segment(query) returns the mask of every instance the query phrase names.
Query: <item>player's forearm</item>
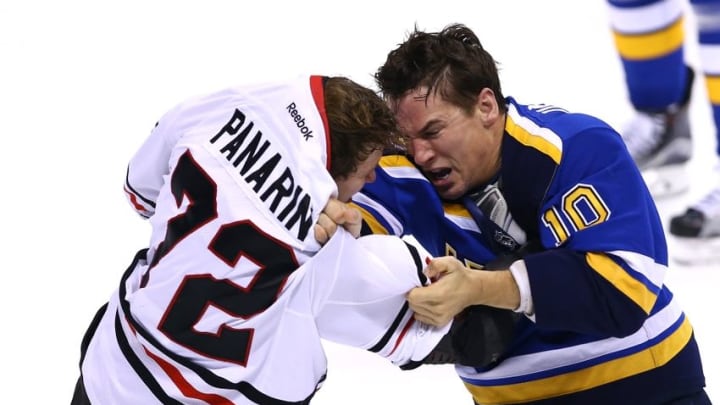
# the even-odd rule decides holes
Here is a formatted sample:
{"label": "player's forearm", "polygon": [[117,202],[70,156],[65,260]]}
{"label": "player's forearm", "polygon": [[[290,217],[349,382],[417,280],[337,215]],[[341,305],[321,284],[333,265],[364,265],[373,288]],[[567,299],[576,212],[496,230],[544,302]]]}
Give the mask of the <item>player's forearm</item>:
{"label": "player's forearm", "polygon": [[471,295],[470,300],[472,305],[485,305],[500,308],[513,310],[519,307],[520,301],[520,292],[513,276],[509,270],[497,270],[493,271],[476,270],[472,271]]}

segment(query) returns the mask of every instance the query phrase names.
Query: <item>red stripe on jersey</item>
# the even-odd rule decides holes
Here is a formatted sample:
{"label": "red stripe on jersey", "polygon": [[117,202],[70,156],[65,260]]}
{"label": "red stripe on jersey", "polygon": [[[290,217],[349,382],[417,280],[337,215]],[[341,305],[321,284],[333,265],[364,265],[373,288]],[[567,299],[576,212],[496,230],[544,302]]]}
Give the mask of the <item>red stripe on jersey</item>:
{"label": "red stripe on jersey", "polygon": [[[201,392],[196,389],[184,378],[179,370],[172,365],[153,353],[143,346],[144,352],[158,364],[163,369],[170,379],[185,397],[199,399],[214,405],[233,405],[233,402],[219,395],[213,394],[208,394]],[[130,321],[126,317],[125,321],[133,334],[137,336],[137,332]]]}
{"label": "red stripe on jersey", "polygon": [[149,351],[148,349],[144,348],[145,353],[156,361],[158,365],[162,368],[181,392],[184,395],[190,398],[198,399],[214,405],[232,405],[233,402],[217,394],[209,394],[201,392],[196,389],[182,376],[181,372],[169,363]]}
{"label": "red stripe on jersey", "polygon": [[326,147],[326,154],[327,158],[326,163],[326,167],[328,171],[330,170],[331,154],[331,148],[329,126],[326,113],[324,91],[323,81],[324,77],[322,76],[310,76],[310,82],[311,92],[317,108],[322,120],[324,128]]}
{"label": "red stripe on jersey", "polygon": [[388,356],[392,354],[397,348],[414,322],[415,321],[413,317],[411,317],[408,322],[403,329],[395,343],[394,347],[388,355]]}
{"label": "red stripe on jersey", "polygon": [[124,187],[124,190],[128,196],[129,199],[131,203],[136,210],[146,214],[148,213],[144,206],[139,203],[136,195],[130,191],[127,187]]}

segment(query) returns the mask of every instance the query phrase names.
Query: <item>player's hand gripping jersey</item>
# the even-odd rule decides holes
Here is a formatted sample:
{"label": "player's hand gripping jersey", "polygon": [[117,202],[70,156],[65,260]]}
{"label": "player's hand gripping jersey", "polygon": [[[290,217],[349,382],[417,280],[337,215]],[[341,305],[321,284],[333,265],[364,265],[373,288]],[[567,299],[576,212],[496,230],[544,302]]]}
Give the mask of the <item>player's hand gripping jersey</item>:
{"label": "player's hand gripping jersey", "polygon": [[[502,165],[497,182],[511,215],[500,225],[517,242],[540,240],[543,251],[526,255],[520,264],[526,267],[534,305],[534,315],[517,325],[514,341],[495,366],[484,368],[456,366],[458,373],[479,404],[522,403],[562,396],[571,403],[583,404],[610,403],[664,403],[672,398],[654,396],[652,387],[663,386],[666,392],[687,392],[687,387],[702,386],[704,379],[692,327],[663,282],[669,260],[661,221],[646,187],[617,132],[594,118],[545,105],[522,105],[508,97],[508,114],[502,148]],[[375,182],[367,185],[353,201],[365,210],[364,218],[374,232],[396,234],[411,233],[433,254],[453,253],[469,265],[487,263],[496,256],[487,239],[488,228],[481,229],[459,202],[441,202],[428,182],[404,157],[383,157]],[[595,387],[588,395],[582,391]]]}
{"label": "player's hand gripping jersey", "polygon": [[313,238],[312,227],[336,187],[327,169],[329,148],[321,77],[314,76],[273,85],[229,89],[179,105],[164,116],[129,164],[125,189],[135,209],[150,220],[153,229],[149,249],[139,252],[105,310],[81,365],[87,395],[94,404],[208,403],[221,404],[287,404],[308,402],[325,377],[327,365],[320,338],[369,350],[401,366],[425,357],[450,327],[432,328],[414,321],[404,298],[408,290],[427,282],[421,272],[429,255],[417,242],[386,236],[372,236],[355,239],[341,229],[321,250]]}

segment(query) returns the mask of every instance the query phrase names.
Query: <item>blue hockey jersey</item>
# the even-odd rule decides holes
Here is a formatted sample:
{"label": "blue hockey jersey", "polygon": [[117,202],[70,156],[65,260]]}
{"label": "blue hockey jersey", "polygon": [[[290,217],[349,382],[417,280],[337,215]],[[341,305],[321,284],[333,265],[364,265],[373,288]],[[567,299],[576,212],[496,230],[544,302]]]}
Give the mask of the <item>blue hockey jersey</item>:
{"label": "blue hockey jersey", "polygon": [[[610,126],[595,118],[546,105],[523,105],[507,97],[508,110],[502,147],[502,164],[497,180],[513,219],[530,240],[540,240],[543,249],[524,257],[534,304],[534,320],[526,319],[501,362],[487,369],[456,366],[457,372],[478,404],[504,404],[536,401],[552,403],[613,404],[659,403],[704,387],[704,376],[691,325],[663,281],[668,265],[667,247],[660,217],[640,174],[626,150],[622,139]],[[469,212],[459,203],[441,201],[421,172],[405,156],[387,156],[382,159],[375,182],[368,184],[353,202],[362,209],[366,224],[374,233],[412,234],[434,255],[454,255],[470,266],[481,266],[496,257]]]}

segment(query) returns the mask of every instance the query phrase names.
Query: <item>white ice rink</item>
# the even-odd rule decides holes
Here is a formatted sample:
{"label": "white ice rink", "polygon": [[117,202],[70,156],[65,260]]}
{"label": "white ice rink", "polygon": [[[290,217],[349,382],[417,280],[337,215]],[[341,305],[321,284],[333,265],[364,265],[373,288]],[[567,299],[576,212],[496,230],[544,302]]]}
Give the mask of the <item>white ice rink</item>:
{"label": "white ice rink", "polygon": [[[107,299],[135,252],[147,243],[149,227],[127,207],[122,189],[127,161],[163,112],[186,97],[230,85],[293,76],[300,73],[343,74],[372,87],[372,74],[413,26],[435,31],[450,23],[463,22],[476,31],[484,45],[500,63],[504,92],[524,102],[545,102],[596,115],[617,126],[630,116],[620,65],[613,48],[603,0],[404,1],[398,0],[351,2],[305,1],[175,0],[79,1],[26,0],[0,2],[0,133],[5,140],[0,154],[1,204],[0,228],[4,234],[0,307],[3,333],[0,356],[5,366],[1,404],[68,404],[75,384],[81,336],[97,307]],[[321,405],[354,404],[472,404],[451,367],[431,366],[403,373],[371,354],[328,344],[329,376],[313,403]],[[711,262],[703,266],[672,265],[667,280],[693,324],[703,353],[709,396],[720,402],[720,334],[717,322],[720,265]],[[690,168],[693,186],[689,194],[658,204],[664,218],[681,210],[685,202],[703,192],[703,177],[710,169],[716,142],[703,86],[696,85],[691,118],[695,132],[695,157]],[[693,20],[689,17],[688,60],[697,62]]]}

